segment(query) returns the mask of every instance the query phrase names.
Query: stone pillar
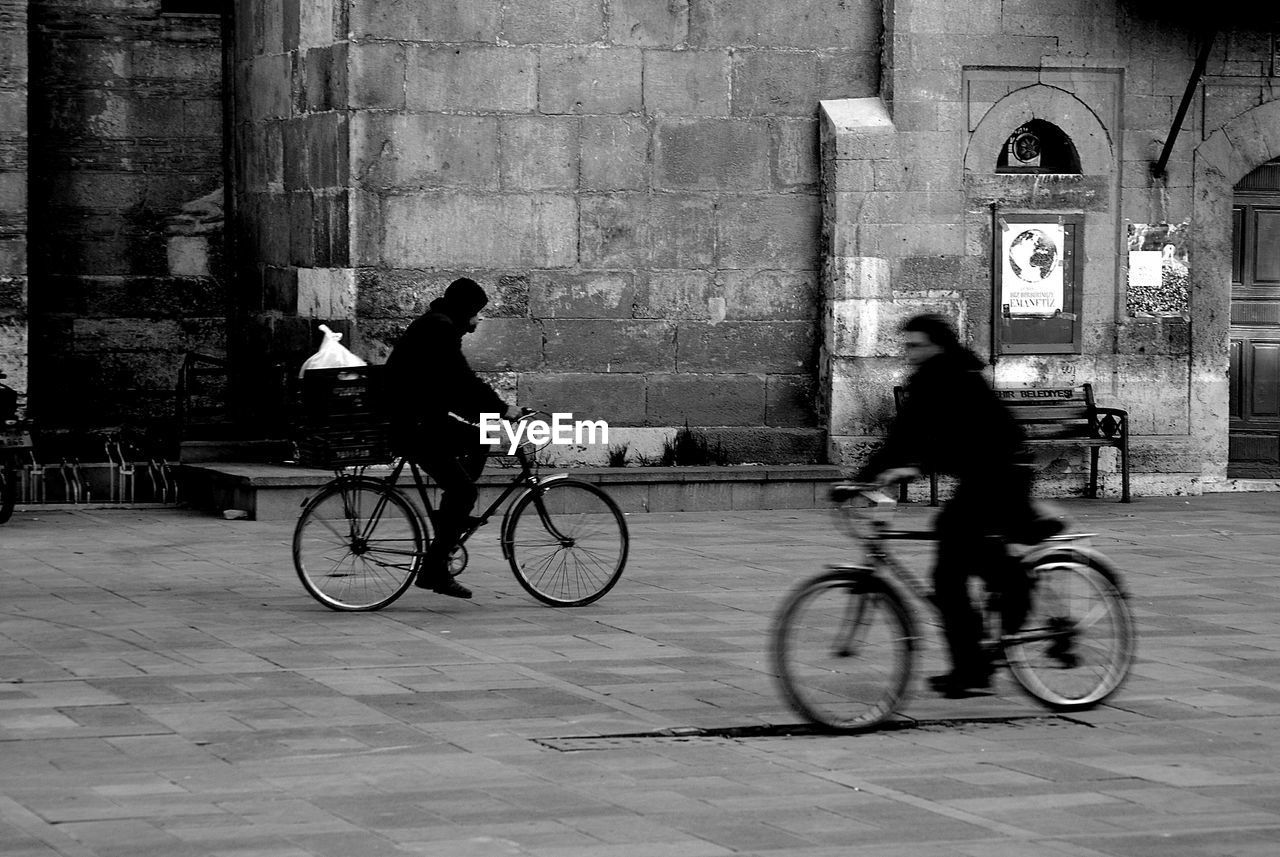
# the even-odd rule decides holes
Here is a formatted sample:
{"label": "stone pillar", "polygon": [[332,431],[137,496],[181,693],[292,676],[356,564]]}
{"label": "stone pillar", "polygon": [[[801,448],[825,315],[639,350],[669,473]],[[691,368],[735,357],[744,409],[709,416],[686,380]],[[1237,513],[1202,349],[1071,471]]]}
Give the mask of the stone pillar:
{"label": "stone pillar", "polygon": [[28,0],[0,0],[0,371],[8,376],[5,382],[24,398],[27,390],[28,341],[27,234],[28,210]]}
{"label": "stone pillar", "polygon": [[355,285],[349,179],[349,93],[347,4],[341,0],[249,0],[236,4],[235,47],[236,62],[235,111],[237,255],[240,261],[237,305],[241,317],[233,357],[239,419],[266,434],[282,429],[281,409],[298,366],[319,345],[319,323],[344,333],[348,345],[355,313]]}
{"label": "stone pillar", "polygon": [[823,338],[820,358],[821,410],[826,419],[830,462],[851,467],[859,467],[893,416],[892,387],[904,377],[896,331],[907,317],[929,310],[956,318],[964,330],[966,309],[955,289],[893,290],[891,262],[902,253],[900,236],[885,212],[903,204],[892,182],[901,160],[899,134],[880,97],[821,101],[821,135],[826,253],[823,275]]}

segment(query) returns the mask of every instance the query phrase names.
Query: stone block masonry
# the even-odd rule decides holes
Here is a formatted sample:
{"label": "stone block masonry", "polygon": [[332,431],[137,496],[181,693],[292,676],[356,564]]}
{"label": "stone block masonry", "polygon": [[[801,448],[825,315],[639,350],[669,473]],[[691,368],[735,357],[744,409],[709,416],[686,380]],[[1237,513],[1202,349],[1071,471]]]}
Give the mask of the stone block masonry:
{"label": "stone block masonry", "polygon": [[[30,62],[19,77],[0,67],[0,103],[29,86],[31,108],[14,115],[0,108],[0,174],[12,165],[25,173],[23,185],[38,188],[28,210],[29,262],[24,272],[42,298],[25,316],[31,331],[30,414],[48,434],[85,432],[105,426],[125,426],[137,435],[173,440],[176,374],[188,350],[226,354],[228,305],[222,237],[224,200],[221,36],[218,17],[160,15],[160,3],[99,0],[18,3],[25,14],[13,19],[14,2],[0,2],[0,32],[22,19],[30,27]],[[244,72],[260,110],[283,116],[290,110],[289,67],[265,64]],[[316,127],[296,130],[310,151],[333,150],[337,129]],[[4,161],[18,127],[22,138],[41,140],[19,164]],[[289,164],[288,180],[302,187],[314,181],[306,162]],[[340,158],[324,159],[326,169],[335,170]],[[0,250],[0,266],[15,257]]]}
{"label": "stone block masonry", "polygon": [[[281,280],[299,287],[273,291],[277,313],[293,300],[298,314],[351,310],[354,347],[372,359],[385,358],[399,333],[458,275],[475,277],[494,297],[481,332],[465,341],[473,363],[534,405],[554,397],[646,431],[685,425],[817,433],[812,416],[819,318],[814,291],[819,269],[818,98],[866,96],[877,91],[881,14],[873,0],[801,0],[782,14],[767,0],[737,3],[652,0],[486,0],[421,4],[371,0],[352,7],[335,3],[331,44],[320,34],[295,47],[263,17],[246,40],[244,74],[259,87],[243,97],[250,115],[243,140],[283,150],[283,162],[251,153],[245,175],[253,187],[260,255],[270,267],[331,269],[335,273]],[[342,281],[335,241],[326,262],[308,230],[321,199],[347,200],[344,236],[356,294],[350,305],[328,286]],[[283,104],[271,70],[285,63],[300,71],[302,96]],[[349,159],[345,171],[311,155],[317,144]],[[791,450],[820,447],[787,439],[760,448]],[[328,207],[326,215],[335,234],[343,211]]]}
{"label": "stone block masonry", "polygon": [[4,0],[0,4],[0,372],[7,376],[4,382],[22,395],[26,395],[29,341],[28,266],[28,200],[26,190],[28,183],[28,22],[25,4]]}

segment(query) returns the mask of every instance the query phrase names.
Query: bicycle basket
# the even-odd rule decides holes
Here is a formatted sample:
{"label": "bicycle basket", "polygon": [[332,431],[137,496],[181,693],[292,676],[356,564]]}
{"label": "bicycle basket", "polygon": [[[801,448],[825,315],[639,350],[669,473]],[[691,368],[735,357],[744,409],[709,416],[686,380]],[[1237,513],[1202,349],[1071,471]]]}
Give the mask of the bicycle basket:
{"label": "bicycle basket", "polygon": [[384,366],[364,366],[360,367],[308,370],[302,376],[300,422],[297,429],[299,461],[305,465],[329,469],[387,463],[392,459],[389,424],[384,411]]}
{"label": "bicycle basket", "polygon": [[303,432],[298,441],[299,462],[307,466],[328,469],[388,463],[393,457],[389,436],[390,432],[386,425],[369,425],[341,428],[316,429]]}

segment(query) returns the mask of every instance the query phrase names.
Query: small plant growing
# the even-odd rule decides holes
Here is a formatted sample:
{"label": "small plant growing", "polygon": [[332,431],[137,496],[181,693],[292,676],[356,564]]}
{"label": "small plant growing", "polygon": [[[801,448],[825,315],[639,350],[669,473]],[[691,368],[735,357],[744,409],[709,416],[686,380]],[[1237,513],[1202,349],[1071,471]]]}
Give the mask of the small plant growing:
{"label": "small plant growing", "polygon": [[627,466],[627,460],[629,449],[629,444],[625,443],[620,445],[610,445],[607,452],[607,462],[609,467],[621,468]]}
{"label": "small plant growing", "polygon": [[671,439],[664,441],[663,450],[658,462],[659,466],[691,466],[722,465],[726,463],[727,457],[721,444],[717,442],[713,447],[703,432],[690,428],[687,423]]}

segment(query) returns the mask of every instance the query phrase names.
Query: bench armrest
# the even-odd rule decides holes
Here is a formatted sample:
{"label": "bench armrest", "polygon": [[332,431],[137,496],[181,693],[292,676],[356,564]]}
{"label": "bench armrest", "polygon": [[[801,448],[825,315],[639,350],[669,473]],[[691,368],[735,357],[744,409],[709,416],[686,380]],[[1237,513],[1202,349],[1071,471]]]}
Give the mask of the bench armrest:
{"label": "bench armrest", "polygon": [[1110,438],[1121,439],[1127,437],[1128,421],[1127,411],[1123,409],[1107,407],[1095,407],[1094,411],[1098,418],[1097,422],[1099,429],[1103,436]]}

